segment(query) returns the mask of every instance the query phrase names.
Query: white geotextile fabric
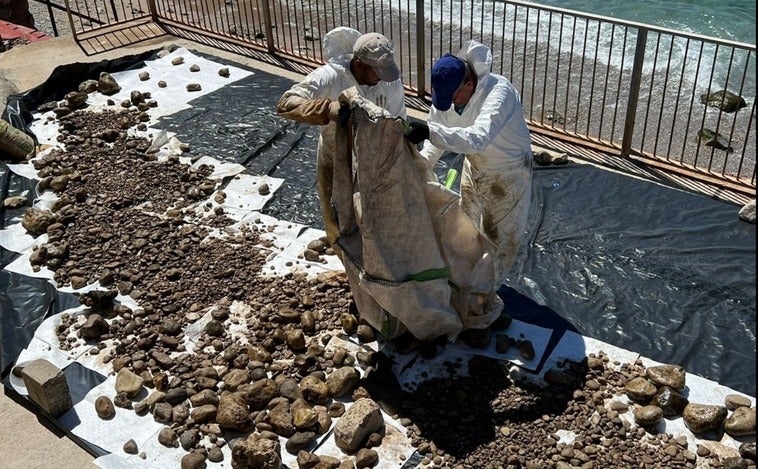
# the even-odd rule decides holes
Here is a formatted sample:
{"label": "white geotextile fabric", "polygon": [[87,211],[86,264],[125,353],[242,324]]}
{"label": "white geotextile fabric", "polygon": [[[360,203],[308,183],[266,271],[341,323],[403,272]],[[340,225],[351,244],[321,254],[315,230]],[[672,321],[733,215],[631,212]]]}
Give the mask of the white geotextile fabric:
{"label": "white geotextile fabric", "polygon": [[476,229],[460,208],[458,195],[440,185],[425,159],[403,138],[403,122],[359,95],[355,89],[349,89],[339,99],[350,104],[352,115],[347,127],[332,123],[335,132],[322,133],[322,138],[333,137],[334,154],[323,156],[332,158],[331,201],[340,234],[338,242],[344,253],[343,260],[354,298],[362,317],[387,338],[393,338],[407,330],[420,340],[431,340],[441,336],[454,340],[463,329],[487,327],[500,314],[503,305],[495,290],[499,285],[491,252],[494,247]]}

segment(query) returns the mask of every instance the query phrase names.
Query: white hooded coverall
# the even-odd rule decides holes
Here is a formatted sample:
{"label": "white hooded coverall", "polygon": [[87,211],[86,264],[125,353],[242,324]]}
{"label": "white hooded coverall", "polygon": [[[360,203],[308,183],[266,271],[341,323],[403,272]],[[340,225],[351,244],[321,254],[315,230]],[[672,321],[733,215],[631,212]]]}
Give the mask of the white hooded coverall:
{"label": "white hooded coverall", "polygon": [[520,95],[512,83],[504,77],[490,72],[492,61],[491,51],[484,45],[473,40],[464,44],[457,56],[468,63],[478,78],[475,92],[460,114],[452,107],[446,111],[441,111],[432,106],[428,120],[430,136],[420,152],[434,165],[445,151],[465,154],[461,182],[461,203],[463,209],[476,225],[496,246],[498,279],[503,279],[513,265],[525,232],[531,197],[532,159],[530,134],[525,121]]}
{"label": "white hooded coverall", "polygon": [[401,79],[390,82],[380,81],[374,86],[359,85],[350,69],[350,63],[353,56],[353,46],[362,33],[352,28],[346,27],[336,27],[323,37],[323,47],[328,63],[314,70],[299,83],[294,85],[282,95],[277,106],[277,112],[282,116],[300,122],[322,126],[317,149],[318,169],[318,186],[322,215],[327,235],[333,246],[338,236],[334,215],[329,204],[331,197],[331,184],[332,164],[335,152],[334,143],[335,124],[328,121],[328,111],[330,103],[337,100],[343,91],[355,87],[360,95],[375,104],[385,109],[395,117],[406,118],[406,108],[404,100],[404,87]]}

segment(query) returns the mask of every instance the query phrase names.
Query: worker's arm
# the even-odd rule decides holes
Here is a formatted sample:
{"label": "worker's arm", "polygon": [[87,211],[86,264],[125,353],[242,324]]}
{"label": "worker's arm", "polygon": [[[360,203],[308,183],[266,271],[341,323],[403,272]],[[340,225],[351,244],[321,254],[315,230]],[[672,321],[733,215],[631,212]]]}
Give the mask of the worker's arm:
{"label": "worker's arm", "polygon": [[[474,123],[467,127],[449,127],[442,124],[430,114],[429,124],[430,132],[429,141],[436,146],[452,152],[466,154],[474,154],[481,153],[487,146],[491,144],[498,135],[506,126],[511,119],[518,115],[521,105],[519,97],[515,89],[503,81],[498,81],[485,99],[481,109]],[[432,108],[432,113],[439,112]]]}
{"label": "worker's arm", "polygon": [[277,104],[277,113],[282,116],[302,123],[317,125],[324,125],[330,123],[330,108],[333,84],[336,79],[336,73],[330,66],[326,65],[319,68],[310,73],[303,81],[294,85],[282,95]]}

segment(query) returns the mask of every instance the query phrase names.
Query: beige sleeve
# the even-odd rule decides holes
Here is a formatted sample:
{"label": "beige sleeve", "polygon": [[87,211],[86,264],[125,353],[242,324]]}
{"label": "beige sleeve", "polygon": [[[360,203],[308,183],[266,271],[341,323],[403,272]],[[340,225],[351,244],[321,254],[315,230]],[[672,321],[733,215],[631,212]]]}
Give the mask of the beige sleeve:
{"label": "beige sleeve", "polygon": [[280,116],[308,124],[319,125],[324,125],[329,123],[329,106],[331,101],[328,99],[308,99],[293,93],[285,92],[277,103],[277,112]]}

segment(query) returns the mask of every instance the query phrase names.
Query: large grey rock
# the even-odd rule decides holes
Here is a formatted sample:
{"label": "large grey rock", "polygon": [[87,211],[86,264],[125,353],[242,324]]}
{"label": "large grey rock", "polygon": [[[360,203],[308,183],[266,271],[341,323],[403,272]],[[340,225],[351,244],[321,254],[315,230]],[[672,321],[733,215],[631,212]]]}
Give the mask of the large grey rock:
{"label": "large grey rock", "polygon": [[55,418],[59,417],[69,410],[73,405],[66,379],[61,369],[45,359],[37,359],[24,366],[21,373],[25,386],[29,393],[29,398],[46,412]]}
{"label": "large grey rock", "polygon": [[360,449],[367,438],[370,434],[376,432],[381,433],[384,426],[384,421],[380,408],[373,400],[366,398],[361,398],[354,402],[345,413],[337,422],[334,427],[334,437],[336,445],[344,452],[350,454],[354,453]]}

